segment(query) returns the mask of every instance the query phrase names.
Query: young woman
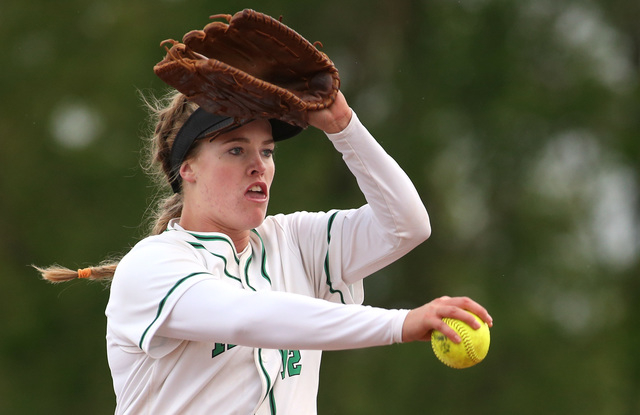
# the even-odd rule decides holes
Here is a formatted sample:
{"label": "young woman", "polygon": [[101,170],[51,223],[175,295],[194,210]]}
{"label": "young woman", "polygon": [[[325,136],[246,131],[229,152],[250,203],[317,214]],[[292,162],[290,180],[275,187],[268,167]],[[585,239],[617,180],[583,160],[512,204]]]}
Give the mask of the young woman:
{"label": "young woman", "polygon": [[456,342],[461,340],[442,320],[445,316],[463,320],[477,329],[479,325],[466,309],[491,325],[491,318],[483,307],[467,297],[441,297],[413,310],[392,310],[363,306],[363,278],[397,260],[430,236],[429,217],[410,179],[364,128],[340,92],[334,104],[326,109],[308,114],[310,125],[324,131],[353,174],[368,203],[358,209],[266,216],[275,167],[272,155],[275,142],[295,135],[301,130],[278,121],[257,119],[241,126],[229,126],[231,119],[204,112],[176,93],[165,108],[158,108],[152,158],[175,193],[162,203],[152,235],[139,242],[119,263],[76,271],[59,268],[41,270],[45,278],[56,282],[79,277],[112,278],[110,298],[106,311],[108,356],[117,398],[117,414],[315,414],[321,351],[358,348],[426,340],[436,328]]}

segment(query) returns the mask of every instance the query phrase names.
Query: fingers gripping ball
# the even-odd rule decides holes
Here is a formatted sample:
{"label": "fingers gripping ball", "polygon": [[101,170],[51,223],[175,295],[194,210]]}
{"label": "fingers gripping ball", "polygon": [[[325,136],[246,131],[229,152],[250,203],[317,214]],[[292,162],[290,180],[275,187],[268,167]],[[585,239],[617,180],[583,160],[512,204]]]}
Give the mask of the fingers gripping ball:
{"label": "fingers gripping ball", "polygon": [[432,347],[436,357],[446,365],[453,368],[459,369],[471,367],[482,361],[486,356],[488,352],[490,343],[490,333],[488,325],[478,317],[471,313],[481,324],[480,328],[476,330],[472,328],[467,324],[459,320],[444,317],[443,321],[456,331],[461,338],[461,342],[457,344],[453,342],[443,334],[435,329],[432,333],[431,338]]}

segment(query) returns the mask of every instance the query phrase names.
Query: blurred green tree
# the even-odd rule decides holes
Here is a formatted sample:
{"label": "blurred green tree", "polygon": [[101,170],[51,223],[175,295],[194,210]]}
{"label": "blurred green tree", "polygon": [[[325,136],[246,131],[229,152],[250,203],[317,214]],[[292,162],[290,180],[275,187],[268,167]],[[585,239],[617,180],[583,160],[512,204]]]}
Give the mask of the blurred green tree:
{"label": "blurred green tree", "polygon": [[[639,282],[640,96],[640,3],[632,0],[524,0],[456,0],[375,2],[348,0],[313,4],[289,1],[249,2],[248,6],[279,17],[313,41],[320,40],[341,71],[345,96],[371,131],[412,177],[432,217],[432,239],[367,281],[367,304],[408,309],[440,295],[469,295],[487,306],[496,320],[489,357],[475,368],[457,372],[438,363],[426,344],[397,345],[374,349],[326,353],[319,396],[320,414],[449,413],[504,414],[573,413],[607,415],[640,413],[640,359],[636,356]],[[146,233],[144,215],[157,196],[138,164],[148,126],[138,93],[161,93],[165,88],[150,69],[164,54],[158,43],[204,25],[209,14],[235,12],[239,7],[232,2],[178,1],[73,1],[52,3],[39,0],[28,4],[11,0],[0,5],[0,33],[6,42],[0,88],[3,92],[0,131],[4,148],[0,153],[0,210],[4,231],[0,237],[0,265],[6,286],[0,295],[0,412],[14,414],[112,413],[115,406],[104,346],[106,287],[80,281],[53,287],[39,280],[29,264],[82,267],[122,253]],[[331,145],[313,130],[305,136],[279,146],[271,212],[353,207],[364,201]]]}

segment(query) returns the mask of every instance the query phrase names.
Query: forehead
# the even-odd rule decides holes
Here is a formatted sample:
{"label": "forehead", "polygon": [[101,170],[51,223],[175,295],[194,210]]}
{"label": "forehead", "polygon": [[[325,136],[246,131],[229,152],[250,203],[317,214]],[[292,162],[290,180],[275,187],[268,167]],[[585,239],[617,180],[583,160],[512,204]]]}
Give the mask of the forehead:
{"label": "forehead", "polygon": [[235,129],[224,133],[216,137],[214,141],[221,143],[231,142],[232,141],[251,142],[255,141],[260,143],[273,142],[272,130],[270,122],[268,120],[258,119],[260,120],[255,120]]}

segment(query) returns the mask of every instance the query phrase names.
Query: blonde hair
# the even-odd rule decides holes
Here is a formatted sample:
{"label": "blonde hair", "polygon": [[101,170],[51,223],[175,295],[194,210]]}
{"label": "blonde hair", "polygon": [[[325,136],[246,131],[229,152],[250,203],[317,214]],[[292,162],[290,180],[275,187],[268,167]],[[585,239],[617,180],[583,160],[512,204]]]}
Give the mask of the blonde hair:
{"label": "blonde hair", "polygon": [[[150,123],[154,128],[148,139],[148,144],[144,160],[143,168],[158,187],[160,195],[165,192],[171,180],[171,150],[177,133],[184,123],[198,106],[187,100],[184,95],[176,91],[172,91],[162,97],[142,97],[143,101],[149,112]],[[74,270],[58,265],[54,265],[42,268],[34,266],[41,274],[43,279],[53,283],[68,281],[78,278],[107,281],[112,279],[119,261],[118,259],[105,261],[101,264],[82,269]],[[156,235],[163,232],[171,219],[180,217],[183,205],[182,191],[158,198],[155,208],[151,209],[150,225],[149,235]],[[197,145],[190,152],[185,159],[194,154]]]}

